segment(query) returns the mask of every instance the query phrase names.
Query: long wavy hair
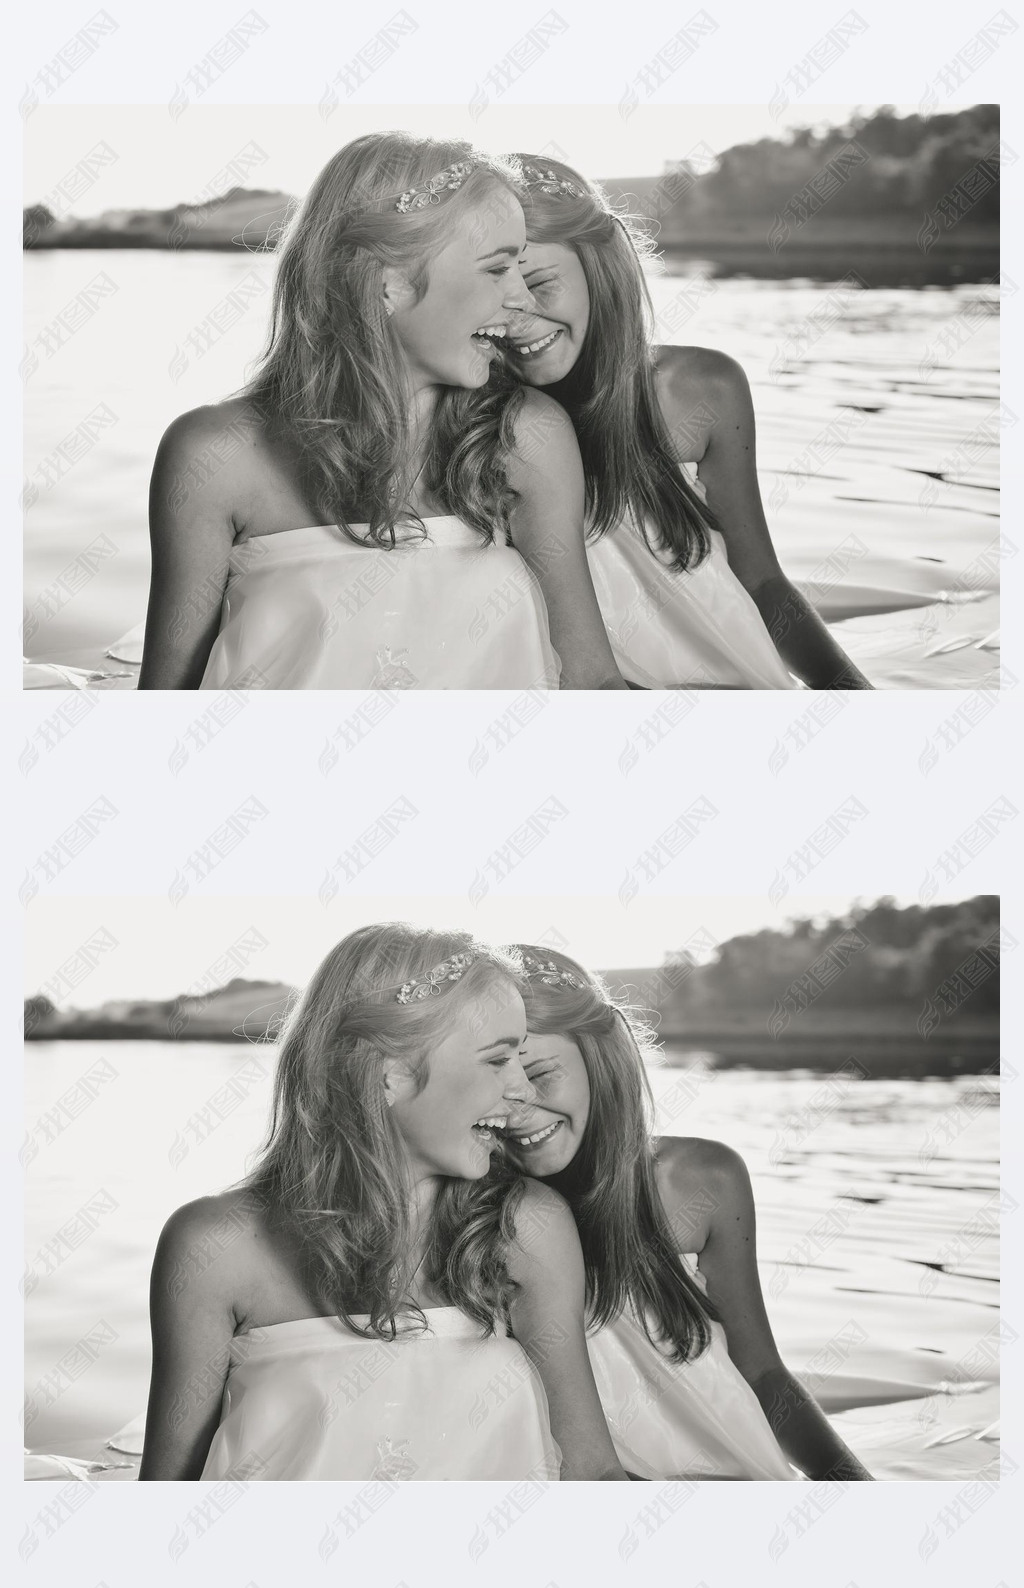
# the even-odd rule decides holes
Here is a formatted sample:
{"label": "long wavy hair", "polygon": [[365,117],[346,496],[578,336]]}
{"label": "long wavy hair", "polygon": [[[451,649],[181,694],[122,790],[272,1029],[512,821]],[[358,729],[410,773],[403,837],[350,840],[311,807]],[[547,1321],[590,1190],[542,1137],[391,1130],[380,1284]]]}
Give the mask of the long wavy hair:
{"label": "long wavy hair", "polygon": [[[282,439],[297,459],[302,491],[323,522],[333,522],[358,543],[393,547],[396,523],[423,525],[408,507],[414,480],[411,408],[400,346],[383,304],[383,271],[387,265],[404,271],[419,302],[427,290],[430,262],[450,240],[453,220],[467,211],[493,204],[500,189],[523,198],[514,164],[479,153],[463,141],[420,138],[401,132],[378,132],[351,141],[329,160],[286,229],[279,253],[268,342],[259,365],[243,392],[274,437]],[[511,376],[498,369],[484,387],[474,390],[442,388],[431,421],[422,480],[443,511],[460,517],[489,542],[507,532],[516,497],[505,472],[522,395]],[[441,202],[400,214],[395,200],[461,160],[474,166],[457,191],[444,193]],[[357,536],[352,525],[366,522],[366,533]]]}
{"label": "long wavy hair", "polygon": [[[429,1076],[429,1051],[446,1034],[455,1012],[468,1006],[484,1012],[500,984],[524,987],[515,953],[486,947],[462,931],[443,932],[395,922],[370,925],[351,933],[328,953],[290,1015],[280,1043],[269,1132],[254,1168],[243,1183],[274,1226],[292,1241],[309,1289],[349,1328],[368,1337],[394,1339],[400,1317],[427,1322],[408,1296],[415,1266],[409,1208],[407,1161],[403,1140],[385,1100],[384,1060],[399,1059],[421,1091]],[[483,1181],[442,1179],[430,1218],[424,1263],[426,1277],[447,1303],[459,1307],[489,1334],[507,1315],[514,1288],[505,1260],[524,1183],[510,1167],[494,1163]],[[402,1004],[394,996],[402,985],[461,952],[476,956],[461,978],[434,996]],[[367,1321],[355,1322],[355,1303]]]}
{"label": "long wavy hair", "polygon": [[643,1059],[654,1052],[654,1035],[638,1010],[616,1003],[600,979],[560,952],[529,945],[517,945],[513,952],[554,965],[583,985],[548,985],[536,975],[529,976],[525,999],[529,1032],[569,1037],[579,1046],[590,1085],[590,1108],[579,1149],[571,1164],[548,1180],[568,1201],[576,1220],[585,1262],[589,1323],[598,1326],[611,1322],[629,1303],[652,1343],[667,1346],[674,1362],[698,1357],[710,1343],[709,1319],[719,1315],[680,1263],[656,1181],[652,1135],[654,1103]]}
{"label": "long wavy hair", "polygon": [[[549,389],[572,417],[583,461],[590,532],[596,537],[632,516],[652,550],[668,550],[674,568],[695,568],[710,550],[709,529],[718,527],[716,518],[686,480],[658,401],[652,340],[654,312],[642,265],[656,256],[655,246],[643,218],[615,211],[601,189],[572,168],[549,157],[521,153],[511,157],[518,166],[553,172],[559,188],[554,194],[529,177],[525,207],[528,241],[560,244],[576,251],[591,298],[589,321],[579,358],[569,375]],[[569,183],[580,196],[562,191],[561,183]]]}

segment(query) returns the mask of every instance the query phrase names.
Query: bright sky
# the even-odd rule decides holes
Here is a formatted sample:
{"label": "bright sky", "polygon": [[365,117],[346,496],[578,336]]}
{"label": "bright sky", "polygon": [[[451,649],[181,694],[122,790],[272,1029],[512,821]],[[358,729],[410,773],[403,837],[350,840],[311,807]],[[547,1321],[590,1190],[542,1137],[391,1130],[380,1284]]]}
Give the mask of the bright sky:
{"label": "bright sky", "polygon": [[[485,898],[478,907],[462,897],[336,898],[326,908],[313,898],[187,898],[177,906],[161,898],[35,898],[29,908],[26,949],[26,993],[45,990],[61,965],[92,939],[94,967],[72,994],[51,992],[60,1005],[87,1008],[111,998],[169,998],[201,982],[231,947],[254,927],[268,945],[250,954],[234,974],[301,985],[328,949],[349,931],[374,920],[400,919],[472,930],[486,940],[550,942],[596,968],[660,965],[667,953],[709,935],[717,941],[799,917],[842,914],[853,902],[849,896],[797,896],[774,908],[765,896],[718,895],[713,897],[636,898],[625,909],[616,897],[533,898]],[[229,973],[204,984],[203,988],[231,979]],[[937,902],[950,902],[967,894],[950,894]],[[900,905],[917,902],[896,896]]]}
{"label": "bright sky", "polygon": [[[550,152],[596,178],[660,174],[669,160],[677,160],[704,146],[716,153],[737,143],[780,135],[796,127],[839,125],[857,109],[872,111],[875,105],[816,105],[797,100],[775,120],[766,105],[639,105],[624,119],[616,105],[537,106],[492,104],[475,120],[466,105],[368,106],[340,103],[326,117],[318,105],[193,106],[176,122],[165,105],[40,105],[25,126],[25,203],[42,202],[102,142],[117,155],[99,167],[87,192],[76,179],[74,203],[61,209],[80,218],[114,208],[160,208],[209,197],[237,182],[216,180],[244,149],[251,151],[241,185],[303,195],[326,160],[349,139],[371,130],[400,128],[421,134],[457,136],[494,151]],[[896,105],[898,114],[910,114],[918,106]]]}

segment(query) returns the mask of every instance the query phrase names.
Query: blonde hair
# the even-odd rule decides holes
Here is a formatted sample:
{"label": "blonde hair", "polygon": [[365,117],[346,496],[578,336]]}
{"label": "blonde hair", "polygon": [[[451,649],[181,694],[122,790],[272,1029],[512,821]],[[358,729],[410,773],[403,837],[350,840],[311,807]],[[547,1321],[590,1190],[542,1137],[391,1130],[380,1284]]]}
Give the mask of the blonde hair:
{"label": "blonde hair", "polygon": [[[406,273],[418,302],[427,290],[430,260],[446,246],[455,217],[494,204],[500,190],[521,200],[518,172],[511,162],[478,153],[466,142],[413,137],[401,132],[379,132],[351,141],[329,160],[289,224],[280,249],[268,343],[259,368],[244,392],[274,434],[279,434],[297,454],[302,489],[323,522],[335,522],[355,541],[393,547],[396,522],[409,522],[412,446],[402,351],[384,308],[383,271],[389,265]],[[507,530],[516,498],[504,469],[523,393],[507,373],[500,372],[483,389],[442,389],[432,420],[423,480],[444,511],[463,518],[488,542]],[[472,167],[456,191],[443,191],[440,201],[403,213],[395,209],[398,198],[461,161]],[[366,536],[355,535],[352,524],[366,520]]]}
{"label": "blonde hair", "polygon": [[[385,1102],[384,1060],[400,1058],[421,1090],[429,1075],[429,1051],[443,1037],[456,1011],[476,1005],[482,1015],[500,982],[522,989],[517,956],[482,945],[466,932],[446,932],[394,922],[371,925],[351,933],[328,953],[289,1017],[280,1044],[269,1133],[257,1164],[245,1183],[274,1223],[294,1238],[309,1287],[350,1328],[371,1337],[394,1338],[399,1314],[420,1312],[407,1299],[412,1267],[406,1155],[402,1136]],[[443,1180],[431,1215],[425,1269],[430,1284],[489,1331],[506,1315],[513,1288],[504,1259],[523,1182],[502,1168],[482,1181]],[[439,995],[401,1004],[395,997],[402,984],[418,978],[458,953],[474,957],[458,981],[445,984]],[[352,1304],[358,1300],[367,1322],[355,1323]]]}

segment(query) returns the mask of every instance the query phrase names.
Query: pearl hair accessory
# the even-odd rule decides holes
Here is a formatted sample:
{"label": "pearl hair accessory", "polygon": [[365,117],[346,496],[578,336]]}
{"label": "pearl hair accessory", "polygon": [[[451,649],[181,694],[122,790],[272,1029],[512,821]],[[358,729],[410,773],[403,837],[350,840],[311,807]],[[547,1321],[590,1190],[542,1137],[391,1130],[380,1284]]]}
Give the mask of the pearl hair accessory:
{"label": "pearl hair accessory", "polygon": [[400,195],[394,206],[397,211],[404,214],[440,203],[444,192],[458,190],[475,167],[476,161],[463,161],[446,168],[428,180],[424,187],[411,190]]}
{"label": "pearl hair accessory", "polygon": [[582,989],[586,984],[570,972],[562,970],[552,961],[543,962],[524,952],[522,959],[527,976],[531,979],[536,979],[549,986]]}
{"label": "pearl hair accessory", "polygon": [[402,985],[396,995],[396,1001],[403,1004],[424,999],[440,993],[444,984],[458,981],[478,956],[474,953],[468,952],[456,955],[434,967],[421,978],[415,979]]}
{"label": "pearl hair accessory", "polygon": [[537,187],[549,196],[580,198],[584,196],[583,191],[576,184],[564,179],[560,179],[553,170],[543,171],[529,164],[522,167],[524,177],[528,186]]}

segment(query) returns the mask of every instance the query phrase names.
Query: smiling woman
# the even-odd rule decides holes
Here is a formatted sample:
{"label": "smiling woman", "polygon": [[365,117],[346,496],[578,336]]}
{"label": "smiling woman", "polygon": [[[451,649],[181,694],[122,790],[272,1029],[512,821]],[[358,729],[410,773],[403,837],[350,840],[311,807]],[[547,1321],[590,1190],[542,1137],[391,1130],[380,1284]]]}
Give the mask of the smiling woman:
{"label": "smiling woman", "polygon": [[[527,1033],[519,961],[461,934],[389,923],[358,929],[329,952],[291,1016],[281,1043],[269,1136],[257,1164],[241,1186],[179,1208],[161,1234],[152,1276],[153,1368],[141,1479],[623,1478],[598,1401],[583,1332],[583,1264],[575,1227],[563,1202],[501,1166],[491,1174],[491,1153],[513,1107],[529,1107],[535,1096],[519,1057]],[[487,1398],[489,1384],[504,1373],[516,1387],[495,1418]],[[206,1261],[213,1240],[220,1256]]]}
{"label": "smiling woman", "polygon": [[[526,230],[516,168],[463,145],[388,133],[357,138],[328,163],[292,221],[281,247],[268,347],[255,377],[239,396],[176,419],[161,442],[151,485],[152,580],[140,688],[397,688],[627,687],[617,672],[592,585],[582,537],[582,471],[572,427],[556,404],[490,369],[512,314],[530,302],[518,267]],[[212,454],[227,461],[197,486],[196,458]]]}

